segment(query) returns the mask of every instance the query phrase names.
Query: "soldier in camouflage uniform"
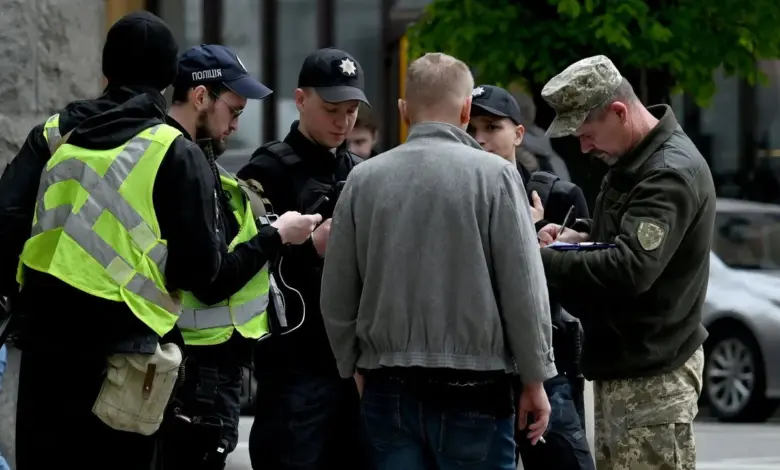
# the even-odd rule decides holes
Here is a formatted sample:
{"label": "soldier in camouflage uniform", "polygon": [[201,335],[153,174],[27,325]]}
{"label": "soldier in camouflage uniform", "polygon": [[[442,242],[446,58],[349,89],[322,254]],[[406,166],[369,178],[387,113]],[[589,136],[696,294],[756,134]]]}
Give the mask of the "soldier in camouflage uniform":
{"label": "soldier in camouflage uniform", "polygon": [[679,126],[670,107],[662,105],[645,108],[608,57],[598,55],[573,64],[546,84],[541,95],[555,110],[557,116],[546,133],[551,137],[574,136],[579,139],[582,152],[591,154],[611,165],[596,201],[592,219],[580,220],[558,237],[559,226],[548,225],[538,233],[543,246],[555,240],[571,243],[590,241],[610,243],[609,247],[597,250],[564,251],[542,248],[542,257],[549,286],[567,311],[580,318],[584,331],[581,371],[594,382],[597,467],[601,470],[695,470],[696,455],[692,425],[702,387],[703,357],[702,345],[708,334],[701,324],[701,311],[708,283],[709,257],[715,213],[715,190],[707,163]]}

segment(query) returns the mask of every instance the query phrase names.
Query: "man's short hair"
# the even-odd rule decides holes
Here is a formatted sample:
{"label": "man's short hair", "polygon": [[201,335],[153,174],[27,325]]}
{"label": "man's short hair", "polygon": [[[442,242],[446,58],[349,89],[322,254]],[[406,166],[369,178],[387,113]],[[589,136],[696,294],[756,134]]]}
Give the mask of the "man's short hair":
{"label": "man's short hair", "polygon": [[[191,89],[196,87],[194,86],[174,86],[172,96],[172,104],[186,103],[188,99],[188,94]],[[211,98],[220,96],[225,92],[230,90],[227,86],[220,82],[203,83],[206,88]]]}
{"label": "man's short hair", "polygon": [[631,84],[627,79],[623,78],[620,84],[610,95],[605,101],[591,111],[586,118],[586,122],[596,121],[602,118],[606,112],[614,102],[618,101],[627,104],[631,104],[639,102],[639,100]]}
{"label": "man's short hair", "polygon": [[355,129],[363,128],[373,133],[377,132],[379,128],[379,125],[375,115],[371,109],[365,106],[361,106],[359,109],[357,118],[354,125]]}
{"label": "man's short hair", "polygon": [[474,79],[471,72],[465,63],[451,56],[441,53],[428,53],[409,64],[406,75],[405,86],[405,97],[409,114],[415,114],[417,110],[438,108],[460,107],[464,99],[470,96],[474,86]]}

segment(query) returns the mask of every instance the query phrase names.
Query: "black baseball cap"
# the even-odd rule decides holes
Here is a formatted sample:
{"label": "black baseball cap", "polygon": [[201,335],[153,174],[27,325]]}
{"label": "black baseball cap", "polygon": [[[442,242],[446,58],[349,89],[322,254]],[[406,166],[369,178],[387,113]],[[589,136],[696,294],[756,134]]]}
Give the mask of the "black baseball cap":
{"label": "black baseball cap", "polygon": [[492,115],[509,118],[517,125],[521,124],[522,116],[519,105],[514,97],[506,90],[500,87],[489,85],[479,85],[472,90],[472,107],[476,107]]}
{"label": "black baseball cap", "polygon": [[236,54],[226,47],[221,45],[203,44],[189,49],[182,54],[179,60],[177,77],[174,82],[174,86],[192,87],[212,83],[221,83],[243,98],[260,100],[265,98],[273,92],[256,79],[250,75]]}
{"label": "black baseball cap", "polygon": [[312,87],[324,101],[332,103],[339,103],[347,101],[356,100],[370,106],[364,92],[364,83],[363,70],[359,63],[349,54],[341,50],[332,48],[324,48],[316,51],[307,56],[300,71],[298,81],[298,88]]}

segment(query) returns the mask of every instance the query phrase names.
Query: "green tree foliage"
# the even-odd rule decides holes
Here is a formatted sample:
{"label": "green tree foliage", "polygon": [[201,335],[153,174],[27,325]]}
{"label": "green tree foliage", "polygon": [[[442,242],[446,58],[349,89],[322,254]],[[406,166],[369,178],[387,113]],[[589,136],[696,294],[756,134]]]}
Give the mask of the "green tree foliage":
{"label": "green tree foliage", "polygon": [[700,104],[706,105],[714,92],[713,71],[722,65],[727,75],[738,75],[752,83],[765,78],[755,69],[755,59],[780,58],[780,0],[434,0],[427,8],[423,17],[409,29],[410,57],[416,57],[425,52],[440,51],[456,56],[477,70],[480,81],[505,85],[518,82],[532,88],[538,87],[570,64],[586,56],[601,53],[607,55],[622,69],[660,71],[671,80],[664,86],[685,90]]}

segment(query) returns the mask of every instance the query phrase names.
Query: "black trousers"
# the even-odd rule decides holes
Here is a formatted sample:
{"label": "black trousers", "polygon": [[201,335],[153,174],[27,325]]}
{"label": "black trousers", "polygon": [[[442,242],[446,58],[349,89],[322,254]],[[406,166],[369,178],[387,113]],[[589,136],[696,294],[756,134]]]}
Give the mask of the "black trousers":
{"label": "black trousers", "polygon": [[184,380],[166,417],[161,431],[160,460],[162,470],[220,470],[224,468],[227,455],[235,449],[238,442],[238,428],[240,416],[240,396],[243,367],[251,361],[251,350],[256,341],[245,339],[236,333],[226,343],[212,346],[188,346]]}
{"label": "black trousers", "polygon": [[25,347],[22,355],[17,409],[16,448],[16,470],[36,470],[70,466],[86,470],[148,470],[153,467],[157,437],[117,431],[105,425],[91,411],[105,376],[106,355],[98,353],[73,353],[63,349],[54,350],[40,347]]}
{"label": "black trousers", "polygon": [[250,457],[254,470],[338,470],[350,468],[366,470],[371,468],[361,421],[359,396],[353,379],[345,379],[300,369],[288,369],[281,371],[258,371],[257,411],[250,436]]}

